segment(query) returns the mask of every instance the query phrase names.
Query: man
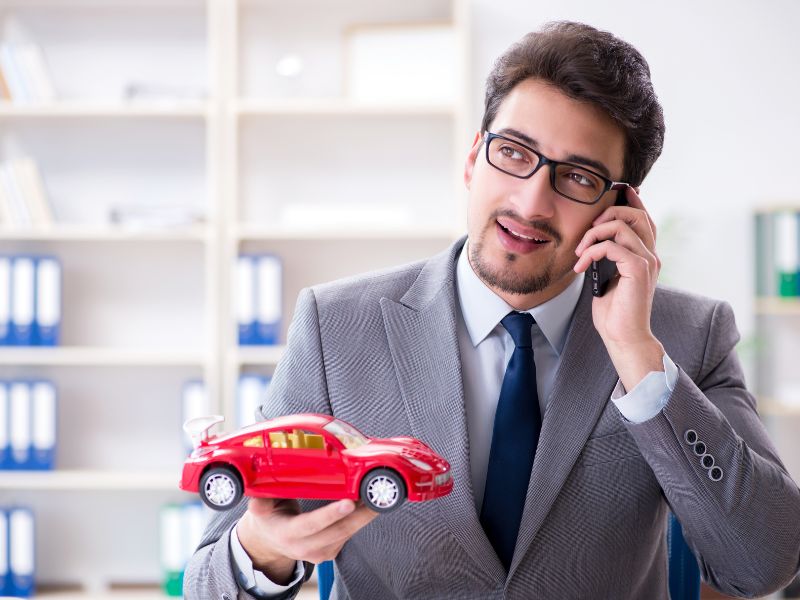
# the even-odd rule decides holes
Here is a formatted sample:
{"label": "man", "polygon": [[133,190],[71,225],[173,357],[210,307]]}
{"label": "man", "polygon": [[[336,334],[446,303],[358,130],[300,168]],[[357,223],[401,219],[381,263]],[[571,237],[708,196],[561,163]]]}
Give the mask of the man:
{"label": "man", "polygon": [[[734,349],[738,336],[729,305],[657,286],[656,230],[638,194],[638,187],[662,150],[664,123],[646,62],[634,48],[609,34],[578,23],[557,23],[527,36],[498,60],[488,80],[485,116],[466,161],[464,179],[469,192],[468,237],[427,261],[304,290],[299,297],[285,355],[274,376],[262,416],[302,412],[333,413],[373,436],[412,435],[425,441],[452,464],[455,486],[450,496],[379,516],[347,500],[326,505],[255,499],[216,517],[187,570],[185,591],[187,598],[292,597],[311,571],[311,563],[336,558],[335,599],[667,598],[665,527],[669,508],[678,516],[706,581],[725,593],[750,597],[767,594],[786,584],[797,571],[800,554],[800,492],[783,467],[758,418],[753,397],[746,390]],[[589,265],[604,257],[616,262],[618,274],[603,297],[592,297]]]}

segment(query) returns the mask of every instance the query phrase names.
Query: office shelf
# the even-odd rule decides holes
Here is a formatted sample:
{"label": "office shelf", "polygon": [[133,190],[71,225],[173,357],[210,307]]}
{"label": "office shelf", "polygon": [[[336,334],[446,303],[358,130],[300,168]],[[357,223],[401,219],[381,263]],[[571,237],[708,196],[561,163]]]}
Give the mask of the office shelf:
{"label": "office shelf", "polygon": [[329,228],[325,230],[318,228],[309,228],[305,229],[271,226],[245,225],[233,230],[232,237],[239,241],[301,240],[319,241],[332,240],[391,240],[396,241],[437,240],[447,243],[455,240],[460,234],[451,228],[432,226],[402,227],[380,226],[370,227],[366,225],[360,227],[344,228]]}
{"label": "office shelf", "polygon": [[168,228],[145,230],[106,226],[56,225],[48,228],[30,229],[18,229],[0,228],[0,241],[15,241],[94,242],[208,242],[211,234],[208,228],[200,226],[185,228]]}
{"label": "office shelf", "polygon": [[0,365],[13,366],[21,365],[94,367],[113,366],[129,366],[133,367],[146,366],[203,366],[207,361],[207,356],[197,350],[171,349],[102,348],[84,347],[37,347],[0,347]]}
{"label": "office shelf", "polygon": [[800,417],[800,404],[791,405],[768,397],[760,397],[758,403],[759,412],[762,416],[781,417]]}
{"label": "office shelf", "polygon": [[[96,582],[77,590],[44,589],[37,597],[57,600],[166,598],[157,587],[121,589],[113,581],[155,583],[161,578],[156,534],[161,504],[172,490],[182,499],[171,463],[180,447],[181,389],[188,379],[204,380],[211,410],[235,424],[237,383],[242,372],[270,373],[280,361],[285,346],[238,347],[233,277],[239,253],[275,253],[283,263],[280,343],[284,342],[298,293],[304,287],[374,269],[410,262],[442,250],[460,235],[464,224],[463,160],[469,148],[468,5],[464,0],[416,0],[404,3],[306,1],[301,9],[282,2],[242,0],[7,0],[1,13],[42,48],[59,101],[40,104],[0,103],[0,134],[5,160],[29,155],[38,165],[57,224],[30,230],[0,228],[1,254],[53,254],[60,259],[63,269],[61,347],[0,347],[0,367],[6,380],[43,377],[54,381],[59,392],[58,431],[63,464],[107,468],[40,472],[0,472],[0,491],[58,508],[71,516],[53,520],[36,571],[41,581]],[[343,36],[350,26],[367,22],[452,23],[457,45],[452,72],[459,74],[453,102],[356,102],[346,96]],[[203,220],[186,227],[139,230],[103,225],[114,209],[156,207]],[[317,219],[316,228],[296,216],[302,203],[375,207],[375,225]],[[308,47],[306,80],[292,94],[279,89],[275,66],[287,44],[286,31],[292,31],[291,46]],[[88,535],[76,550],[72,530],[96,532],[98,522],[113,522],[117,539],[133,540],[122,559],[105,550],[103,535]],[[121,100],[133,84],[146,91],[175,90],[176,100]],[[154,471],[110,469],[141,448]],[[120,505],[142,507],[136,518],[120,519]],[[312,10],[324,27],[308,27],[307,10]],[[314,586],[306,586],[300,597],[316,597]],[[73,507],[85,501],[92,503],[93,513]]]}
{"label": "office shelf", "polygon": [[234,367],[238,369],[243,366],[257,365],[270,366],[276,366],[285,351],[285,346],[281,345],[273,346],[238,346],[229,353]]}
{"label": "office shelf", "polygon": [[66,491],[178,491],[179,472],[124,471],[66,470],[53,470],[51,471],[0,471],[0,489],[5,490]]}
{"label": "office shelf", "polygon": [[379,116],[387,117],[398,116],[434,116],[455,117],[457,106],[445,103],[367,103],[335,98],[327,99],[306,99],[300,98],[284,100],[242,99],[233,108],[234,113],[241,117],[298,116]]}
{"label": "office shelf", "polygon": [[29,119],[84,118],[88,119],[103,118],[151,118],[202,119],[207,117],[210,113],[210,108],[204,103],[149,103],[105,104],[80,102],[72,103],[30,104],[17,104],[9,102],[0,102],[0,122],[17,119]]}
{"label": "office shelf", "polygon": [[763,298],[756,298],[756,312],[760,315],[793,315],[800,316],[800,298],[785,298],[777,297]]}

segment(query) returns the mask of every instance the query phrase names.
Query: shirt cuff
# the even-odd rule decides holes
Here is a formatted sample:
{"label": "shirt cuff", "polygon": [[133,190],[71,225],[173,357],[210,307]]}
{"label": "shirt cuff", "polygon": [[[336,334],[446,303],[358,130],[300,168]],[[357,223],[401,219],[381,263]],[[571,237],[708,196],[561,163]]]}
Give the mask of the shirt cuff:
{"label": "shirt cuff", "polygon": [[294,579],[287,585],[280,585],[273,582],[260,571],[254,569],[252,561],[242,546],[238,537],[237,526],[233,527],[230,537],[230,544],[236,572],[236,579],[241,588],[255,596],[266,598],[280,595],[294,586],[301,580],[305,572],[303,561],[297,561],[294,574]]}
{"label": "shirt cuff", "polygon": [[627,393],[620,379],[610,397],[624,418],[633,423],[642,423],[656,416],[667,404],[678,380],[678,368],[665,352],[662,360],[665,371],[651,371],[636,385],[634,389]]}

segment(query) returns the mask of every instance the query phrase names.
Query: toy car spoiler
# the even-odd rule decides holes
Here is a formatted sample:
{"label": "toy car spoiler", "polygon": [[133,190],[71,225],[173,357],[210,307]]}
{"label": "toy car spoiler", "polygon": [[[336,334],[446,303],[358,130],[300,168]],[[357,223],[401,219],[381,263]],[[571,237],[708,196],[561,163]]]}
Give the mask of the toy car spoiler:
{"label": "toy car spoiler", "polygon": [[218,424],[224,422],[225,417],[221,415],[213,415],[209,416],[204,416],[191,419],[184,423],[183,428],[186,433],[190,435],[194,449],[207,441],[209,437],[208,430]]}

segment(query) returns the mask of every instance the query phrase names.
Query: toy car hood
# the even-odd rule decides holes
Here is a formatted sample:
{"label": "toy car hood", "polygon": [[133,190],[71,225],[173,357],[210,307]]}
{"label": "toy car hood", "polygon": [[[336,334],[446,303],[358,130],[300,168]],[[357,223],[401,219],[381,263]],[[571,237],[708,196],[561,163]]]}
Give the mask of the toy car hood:
{"label": "toy car hood", "polygon": [[402,457],[415,459],[424,461],[435,467],[442,467],[449,468],[449,464],[426,445],[418,440],[411,438],[394,438],[386,439],[372,438],[368,443],[356,448],[344,451],[350,455],[356,457],[368,457],[373,455],[386,454],[395,454]]}

